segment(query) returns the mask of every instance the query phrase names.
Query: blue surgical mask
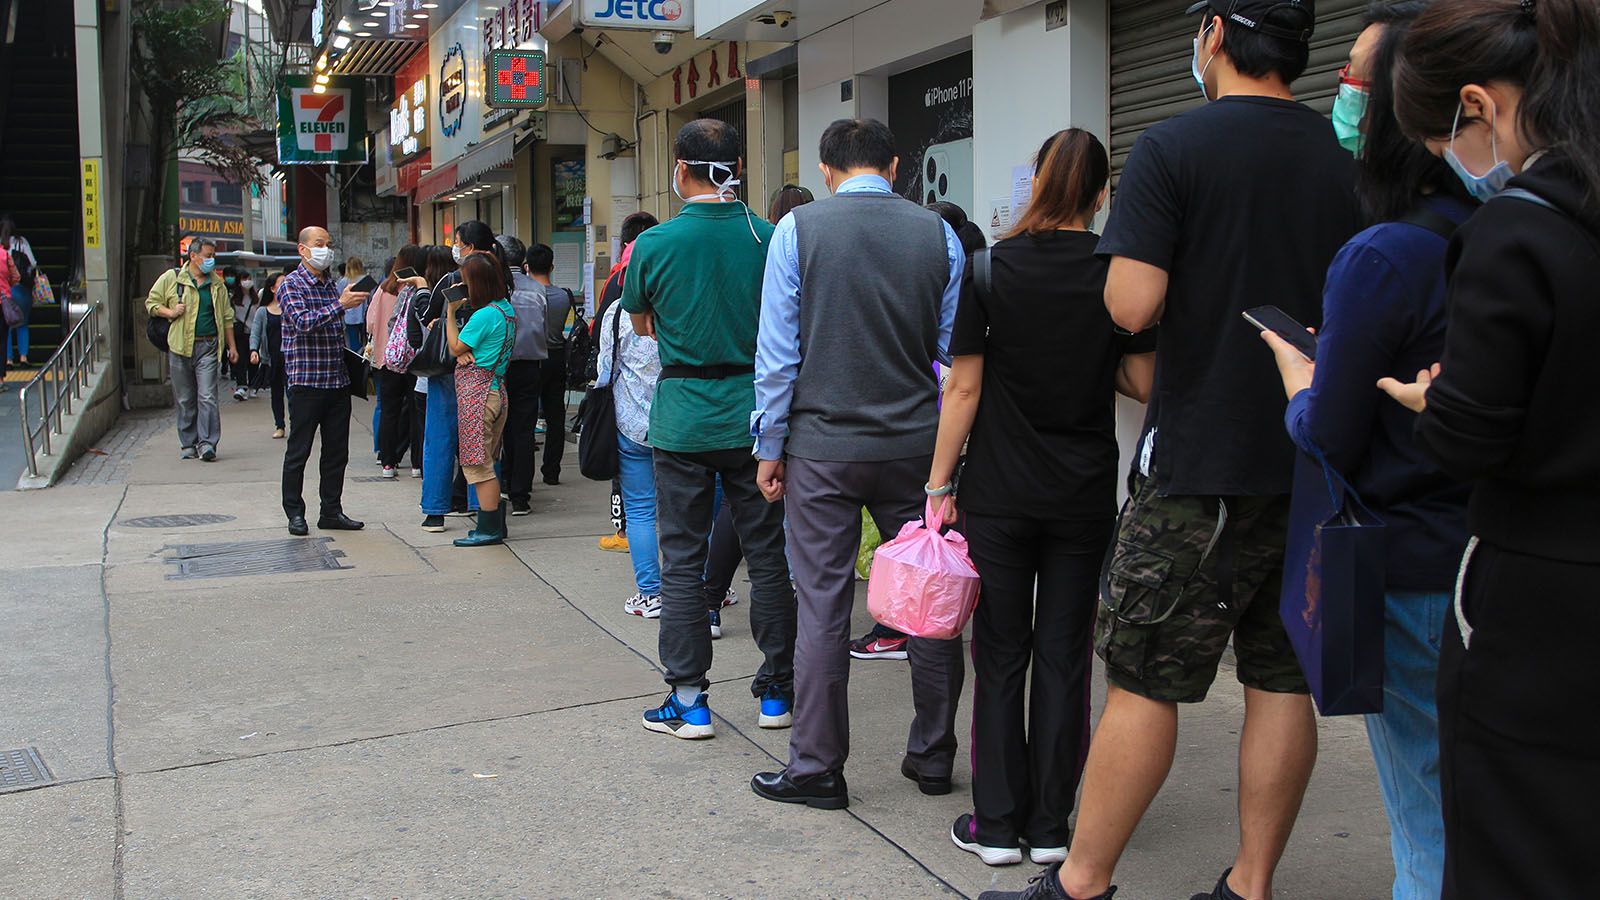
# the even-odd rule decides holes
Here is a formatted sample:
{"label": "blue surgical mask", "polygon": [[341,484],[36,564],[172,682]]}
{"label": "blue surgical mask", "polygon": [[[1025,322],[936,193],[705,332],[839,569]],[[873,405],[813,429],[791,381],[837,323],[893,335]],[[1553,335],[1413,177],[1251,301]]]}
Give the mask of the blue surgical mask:
{"label": "blue surgical mask", "polygon": [[211,274],[215,268],[216,260],[213,258],[203,258],[200,262],[200,272],[203,274]]}
{"label": "blue surgical mask", "polygon": [[1362,142],[1360,125],[1365,115],[1369,100],[1369,93],[1356,85],[1346,82],[1341,82],[1338,87],[1338,92],[1332,108],[1331,121],[1336,136],[1341,146],[1353,154],[1359,154]]}
{"label": "blue surgical mask", "polygon": [[1210,99],[1204,80],[1204,74],[1215,57],[1207,61],[1206,66],[1201,68],[1198,58],[1201,40],[1209,29],[1209,25],[1202,35],[1193,39],[1193,51],[1191,61],[1191,73],[1195,81],[1199,86],[1205,99],[1209,101]]}
{"label": "blue surgical mask", "polygon": [[1515,174],[1509,162],[1499,159],[1496,140],[1493,128],[1495,121],[1491,119],[1491,150],[1496,161],[1489,171],[1481,176],[1472,174],[1454,153],[1455,136],[1458,131],[1462,108],[1459,103],[1453,124],[1451,142],[1444,152],[1444,159],[1464,185],[1471,196],[1481,203],[1486,202],[1504,189]]}

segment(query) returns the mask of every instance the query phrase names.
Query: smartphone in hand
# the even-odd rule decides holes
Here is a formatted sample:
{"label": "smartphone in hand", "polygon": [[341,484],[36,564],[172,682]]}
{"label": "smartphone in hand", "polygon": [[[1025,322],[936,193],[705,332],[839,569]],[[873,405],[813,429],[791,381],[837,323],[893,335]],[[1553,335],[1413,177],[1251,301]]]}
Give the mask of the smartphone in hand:
{"label": "smartphone in hand", "polygon": [[407,267],[397,270],[394,274],[395,278],[400,281],[405,281],[417,277],[418,273],[412,268]]}
{"label": "smartphone in hand", "polygon": [[454,303],[468,298],[468,288],[463,284],[457,284],[449,287],[444,290],[444,296],[447,303]]}
{"label": "smartphone in hand", "polygon": [[1310,332],[1300,323],[1277,307],[1268,305],[1253,308],[1240,313],[1244,319],[1261,331],[1271,331],[1294,347],[1307,361],[1314,363],[1317,343],[1316,336]]}
{"label": "smartphone in hand", "polygon": [[378,286],[379,282],[369,273],[350,285],[349,289],[355,292],[371,294]]}

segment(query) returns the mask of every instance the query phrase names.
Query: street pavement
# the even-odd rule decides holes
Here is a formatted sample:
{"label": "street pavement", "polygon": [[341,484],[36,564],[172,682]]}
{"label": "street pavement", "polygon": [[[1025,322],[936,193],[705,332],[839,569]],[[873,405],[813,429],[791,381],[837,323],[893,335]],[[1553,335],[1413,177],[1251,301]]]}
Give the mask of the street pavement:
{"label": "street pavement", "polygon": [[[638,716],[662,696],[654,623],[621,612],[633,585],[628,557],[595,548],[607,528],[607,485],[582,480],[570,460],[563,485],[536,488],[533,516],[510,519],[510,545],[469,551],[449,545],[469,524],[455,517],[444,535],[420,531],[419,480],[382,481],[370,455],[370,406],[357,400],[345,508],[368,528],[288,544],[278,495],[282,453],[264,399],[226,403],[218,462],[180,461],[165,414],[131,413],[54,489],[0,494],[0,636],[0,749],[35,746],[56,781],[45,788],[0,793],[0,898],[377,897],[679,898],[972,897],[991,887],[1021,888],[1037,867],[988,868],[950,843],[949,824],[967,808],[968,772],[958,770],[955,794],[926,798],[898,773],[910,712],[907,665],[880,661],[853,664],[849,811],[827,812],[768,803],[749,792],[749,778],[786,758],[786,732],[758,730],[748,684],[760,661],[748,633],[747,600],[727,610],[711,676],[717,738],[693,743],[643,731]],[[1119,870],[1120,898],[1181,898],[1210,888],[1234,849],[1236,744],[1243,699],[1227,668],[1207,702],[1184,710],[1177,765]],[[1277,882],[1278,898],[1380,898],[1390,893],[1387,828],[1361,722],[1322,719],[1319,767]],[[223,515],[229,520],[184,526],[162,516]],[[315,462],[305,488],[316,511]],[[869,626],[862,588],[857,634]]]}

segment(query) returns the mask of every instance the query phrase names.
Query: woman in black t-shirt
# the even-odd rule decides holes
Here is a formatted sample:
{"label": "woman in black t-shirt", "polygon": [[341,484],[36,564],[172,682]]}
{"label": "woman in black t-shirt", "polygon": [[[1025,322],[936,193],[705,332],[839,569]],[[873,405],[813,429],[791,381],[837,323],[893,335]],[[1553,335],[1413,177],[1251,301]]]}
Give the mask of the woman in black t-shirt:
{"label": "woman in black t-shirt", "polygon": [[[1020,862],[1023,842],[1038,865],[1064,860],[1074,797],[1088,747],[1091,641],[1100,565],[1113,534],[1118,450],[1115,434],[1114,391],[1144,400],[1153,372],[1153,342],[1117,332],[1102,299],[1108,263],[1094,256],[1097,238],[1087,227],[1105,200],[1110,165],[1103,144],[1087,131],[1068,129],[1048,138],[1037,156],[1033,199],[1018,225],[989,252],[989,282],[982,285],[982,254],[967,269],[950,348],[954,363],[944,395],[937,444],[927,490],[936,499],[947,493],[963,444],[968,447],[960,494],[971,555],[982,579],[982,596],[974,620],[973,813],[956,819],[951,839],[991,865]],[[1030,663],[1034,666],[1031,701],[1023,696]]]}

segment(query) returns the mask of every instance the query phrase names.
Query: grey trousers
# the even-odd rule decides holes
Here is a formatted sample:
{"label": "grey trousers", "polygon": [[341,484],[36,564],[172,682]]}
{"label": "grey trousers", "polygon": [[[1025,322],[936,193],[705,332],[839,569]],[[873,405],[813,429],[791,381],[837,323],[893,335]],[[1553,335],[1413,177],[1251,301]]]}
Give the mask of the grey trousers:
{"label": "grey trousers", "polygon": [[752,586],[749,609],[752,637],[765,658],[751,686],[753,696],[760,697],[771,687],[788,700],[793,697],[796,604],[785,555],[784,503],[768,503],[755,485],[757,464],[747,449],[681,454],[655,448],[654,465],[659,541],[662,563],[661,615],[659,621],[659,652],[668,685],[706,688],[713,655],[704,585],[709,535],[712,527],[716,476],[721,474],[725,500],[732,508],[735,530],[744,549]]}
{"label": "grey trousers", "polygon": [[220,415],[217,403],[220,361],[219,341],[215,338],[196,338],[191,358],[169,352],[169,369],[176,407],[176,423],[181,449],[197,448],[207,443],[215,448],[220,440]]}
{"label": "grey trousers", "polygon": [[[860,537],[860,511],[865,507],[887,540],[923,512],[925,481],[932,456],[880,462],[829,462],[789,457],[786,474],[790,552],[798,593],[794,719],[791,733],[789,773],[798,778],[842,769],[849,753],[848,675],[851,616],[856,590],[854,568]],[[908,643],[914,712],[905,755],[915,771],[925,776],[944,777],[951,775],[957,745],[955,715],[965,676],[962,639],[931,640],[912,637]]]}

